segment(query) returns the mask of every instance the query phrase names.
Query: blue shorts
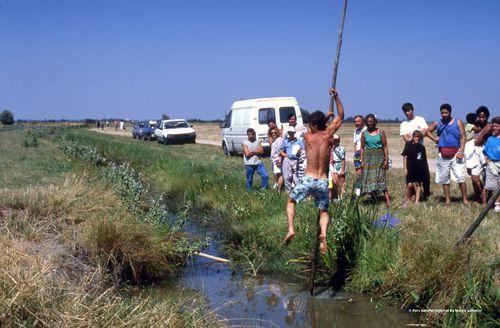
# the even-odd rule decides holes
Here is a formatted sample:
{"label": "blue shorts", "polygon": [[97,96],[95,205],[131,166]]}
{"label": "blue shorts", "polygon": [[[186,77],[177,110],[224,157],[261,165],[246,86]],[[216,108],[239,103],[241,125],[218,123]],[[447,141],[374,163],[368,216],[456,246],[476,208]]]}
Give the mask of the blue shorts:
{"label": "blue shorts", "polygon": [[353,162],[355,169],[357,169],[361,168],[361,162],[360,151],[356,151],[354,154],[353,158]]}
{"label": "blue shorts", "polygon": [[328,183],[328,179],[316,179],[308,176],[304,176],[295,187],[290,194],[290,198],[291,198],[297,202],[299,202],[309,195],[313,195],[315,199],[315,204],[320,210],[327,211],[329,202]]}

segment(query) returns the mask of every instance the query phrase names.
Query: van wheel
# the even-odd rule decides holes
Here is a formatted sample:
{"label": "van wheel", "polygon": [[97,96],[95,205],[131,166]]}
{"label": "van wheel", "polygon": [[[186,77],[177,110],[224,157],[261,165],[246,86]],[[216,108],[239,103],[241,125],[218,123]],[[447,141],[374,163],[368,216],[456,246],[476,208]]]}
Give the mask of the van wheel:
{"label": "van wheel", "polygon": [[229,151],[225,142],[224,142],[222,146],[224,155],[229,156],[233,155],[229,152]]}

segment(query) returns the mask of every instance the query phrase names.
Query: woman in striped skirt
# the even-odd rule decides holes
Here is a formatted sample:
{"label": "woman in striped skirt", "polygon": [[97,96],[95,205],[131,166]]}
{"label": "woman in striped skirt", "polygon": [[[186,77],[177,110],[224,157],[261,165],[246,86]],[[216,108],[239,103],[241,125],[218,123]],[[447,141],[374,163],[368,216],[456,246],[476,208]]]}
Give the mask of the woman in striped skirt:
{"label": "woman in striped skirt", "polygon": [[363,133],[361,137],[361,154],[360,154],[363,172],[362,184],[363,188],[363,193],[370,193],[375,194],[378,192],[383,192],[384,194],[386,206],[390,207],[390,199],[386,179],[386,171],[388,168],[388,150],[385,132],[377,128],[377,120],[374,114],[368,114],[365,118],[365,123],[367,128]]}

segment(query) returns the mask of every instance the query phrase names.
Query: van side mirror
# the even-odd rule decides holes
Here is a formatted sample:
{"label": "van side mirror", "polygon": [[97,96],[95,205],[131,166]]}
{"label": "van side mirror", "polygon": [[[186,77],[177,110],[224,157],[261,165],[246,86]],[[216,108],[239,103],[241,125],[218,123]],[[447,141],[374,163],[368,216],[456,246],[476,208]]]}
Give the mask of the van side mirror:
{"label": "van side mirror", "polygon": [[219,124],[219,128],[225,128],[226,126],[226,122],[224,121],[220,121]]}
{"label": "van side mirror", "polygon": [[192,124],[188,125],[192,128],[195,126]]}

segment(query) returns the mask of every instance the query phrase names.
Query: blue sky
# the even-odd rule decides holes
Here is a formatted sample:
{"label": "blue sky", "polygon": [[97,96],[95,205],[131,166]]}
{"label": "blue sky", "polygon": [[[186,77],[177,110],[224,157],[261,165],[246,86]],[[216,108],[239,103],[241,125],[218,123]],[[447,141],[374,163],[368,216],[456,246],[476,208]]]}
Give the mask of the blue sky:
{"label": "blue sky", "polygon": [[[211,119],[222,118],[234,100],[260,97],[295,96],[303,108],[310,110],[326,109],[329,102],[327,91],[330,86],[342,1],[105,1],[47,1],[0,0],[0,109],[7,108],[14,112],[15,118],[36,119],[69,119],[115,117],[138,119],[161,117],[162,112],[173,117]],[[413,1],[409,0],[375,1],[349,0],[337,86],[343,99],[348,115],[374,113],[385,118],[402,117],[401,104],[407,101],[414,103],[417,113],[429,120],[437,120],[439,104],[449,101],[457,117],[462,117],[482,104],[498,115],[500,103],[500,0],[469,1],[451,0]]]}

